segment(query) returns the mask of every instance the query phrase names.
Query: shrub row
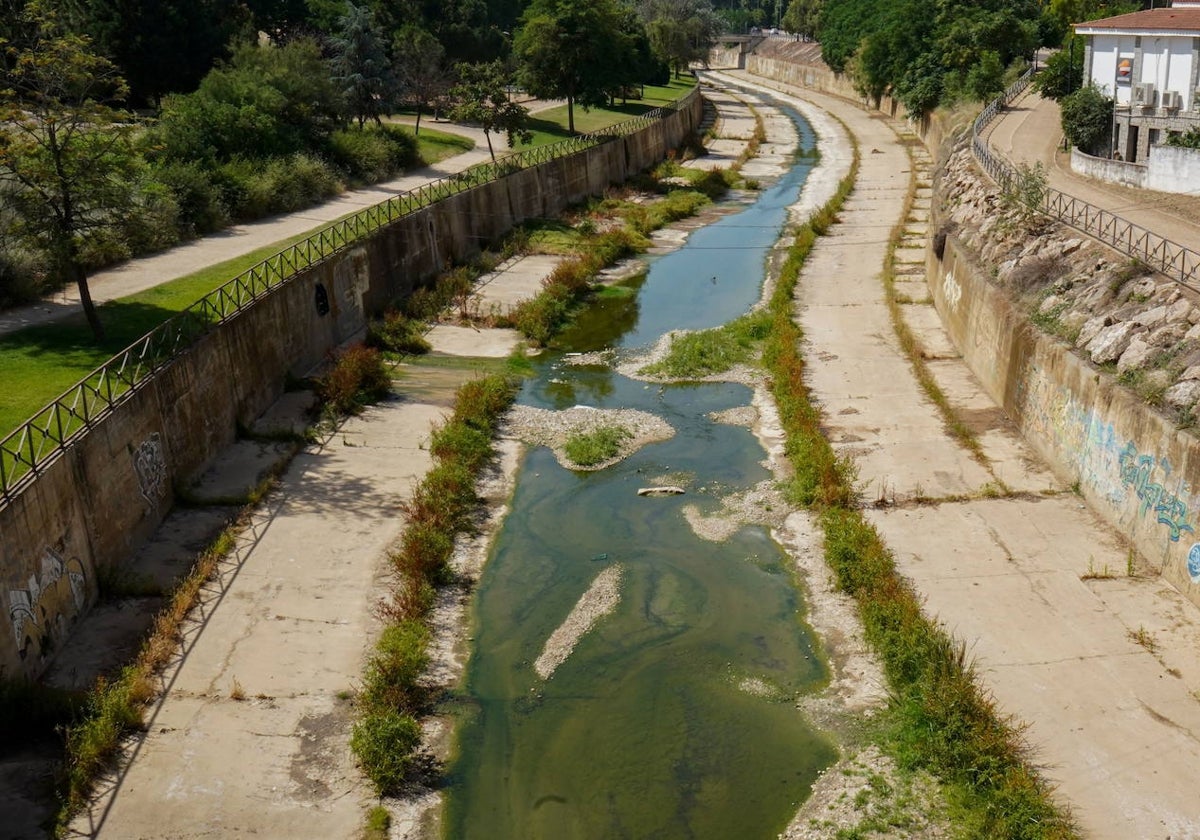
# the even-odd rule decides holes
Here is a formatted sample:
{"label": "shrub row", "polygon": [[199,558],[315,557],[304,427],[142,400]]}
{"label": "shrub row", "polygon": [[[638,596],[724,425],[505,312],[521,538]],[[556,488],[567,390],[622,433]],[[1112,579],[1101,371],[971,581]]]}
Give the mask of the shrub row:
{"label": "shrub row", "polygon": [[[340,192],[345,184],[355,185],[382,180],[421,162],[415,139],[400,127],[337,130],[329,137],[327,149],[262,158],[236,157],[219,163],[165,159],[146,163],[137,182],[130,185],[131,203],[114,225],[93,230],[81,243],[81,258],[90,271],[222,229],[230,224],[303,209]],[[66,279],[47,276],[47,263],[39,254],[13,241],[0,243],[0,305],[13,305],[39,297]]]}
{"label": "shrub row", "polygon": [[857,153],[854,166],[829,204],[798,232],[770,304],[774,327],[763,356],[787,438],[787,453],[796,473],[789,487],[791,498],[815,510],[824,529],[826,558],[841,590],[855,597],[868,640],[884,664],[891,688],[889,747],[903,768],[927,768],[944,782],[956,820],[969,836],[1019,838],[1065,838],[1077,836],[1071,820],[1054,806],[1047,786],[1036,773],[1019,733],[1000,717],[992,699],[979,686],[963,646],[922,613],[919,596],[899,572],[885,543],[857,506],[854,464],[837,456],[822,433],[820,411],[814,405],[804,379],[804,362],[799,352],[801,332],[792,319],[792,303],[800,270],[818,237],[829,227],[853,185],[858,165]]}
{"label": "shrub row", "polygon": [[404,782],[421,737],[417,716],[427,708],[429,698],[419,679],[428,663],[429,628],[426,623],[435,598],[435,587],[447,583],[452,577],[449,562],[457,535],[472,530],[472,516],[478,504],[474,483],[494,454],[492,442],[499,419],[516,397],[516,381],[500,374],[467,382],[458,391],[452,417],[432,434],[430,450],[436,462],[403,507],[409,522],[389,559],[396,573],[396,586],[384,610],[390,621],[368,662],[359,698],[359,718],[352,730],[351,749],[380,794],[395,793]]}

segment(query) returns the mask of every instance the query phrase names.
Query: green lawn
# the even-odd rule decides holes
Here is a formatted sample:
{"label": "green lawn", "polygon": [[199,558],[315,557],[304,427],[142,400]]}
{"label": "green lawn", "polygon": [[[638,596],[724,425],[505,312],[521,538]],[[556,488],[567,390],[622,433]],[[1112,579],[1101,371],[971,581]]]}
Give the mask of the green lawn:
{"label": "green lawn", "polygon": [[[28,328],[0,338],[0,438],[8,434],[54,398],[156,326],[247,269],[330,223],[325,223],[307,232],[138,293],[98,307],[109,338],[101,345],[95,344],[82,315],[47,325]],[[688,78],[663,87],[646,87],[646,98],[611,109],[576,110],[577,130],[588,131],[618,123],[679,98],[694,86],[694,79]],[[471,139],[424,127],[418,136],[421,158],[430,164],[474,147]],[[537,122],[548,143],[566,138],[566,106],[541,113]]]}
{"label": "green lawn", "polygon": [[[631,99],[612,108],[594,108],[586,110],[579,106],[575,107],[575,127],[577,133],[589,133],[636,117],[677,100],[695,87],[696,81],[694,77],[689,76],[679,79],[673,79],[667,86],[645,86],[643,99]],[[539,112],[529,120],[533,136],[530,146],[539,146],[561,141],[572,136],[567,129],[568,121],[567,107],[563,105]],[[518,150],[528,146],[518,145]]]}
{"label": "green lawn", "polygon": [[[423,162],[428,165],[439,162],[447,158],[473,149],[475,145],[474,139],[433,129],[422,125],[420,133],[416,135],[418,143],[418,152]],[[412,128],[408,126],[403,127],[411,133]]]}

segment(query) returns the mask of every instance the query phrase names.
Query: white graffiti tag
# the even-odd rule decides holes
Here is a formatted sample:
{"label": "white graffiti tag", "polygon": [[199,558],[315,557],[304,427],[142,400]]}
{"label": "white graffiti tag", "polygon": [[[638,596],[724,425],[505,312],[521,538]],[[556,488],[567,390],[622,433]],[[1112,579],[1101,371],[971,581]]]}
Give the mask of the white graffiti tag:
{"label": "white graffiti tag", "polygon": [[947,304],[952,311],[956,311],[962,296],[962,290],[961,286],[955,278],[953,272],[949,271],[945,276],[942,289],[944,298]]}

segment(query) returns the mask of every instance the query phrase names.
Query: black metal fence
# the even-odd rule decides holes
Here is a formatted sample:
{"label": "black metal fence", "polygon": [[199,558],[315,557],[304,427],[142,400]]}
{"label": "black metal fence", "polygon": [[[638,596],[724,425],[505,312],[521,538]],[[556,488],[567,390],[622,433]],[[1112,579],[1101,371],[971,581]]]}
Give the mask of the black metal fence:
{"label": "black metal fence", "polygon": [[68,389],[0,442],[0,505],[6,504],[27,482],[33,480],[49,459],[82,434],[127,395],[208,332],[285,283],[301,271],[341,253],[377,231],[436,202],[502,178],[509,174],[628,136],[692,105],[699,92],[697,88],[676,102],[602,130],[510,154],[426,184],[337,221],[246,270],[152,330]]}
{"label": "black metal fence", "polygon": [[[1154,270],[1180,283],[1200,287],[1200,253],[1172,241],[1115,214],[1048,186],[1042,193],[1041,202],[1035,209],[1088,235],[1147,265]],[[1032,67],[998,98],[987,106],[975,121],[972,131],[972,148],[977,161],[1002,189],[1011,189],[1022,175],[1019,169],[993,151],[983,137],[983,131],[1005,106],[1023,92],[1032,79]]]}

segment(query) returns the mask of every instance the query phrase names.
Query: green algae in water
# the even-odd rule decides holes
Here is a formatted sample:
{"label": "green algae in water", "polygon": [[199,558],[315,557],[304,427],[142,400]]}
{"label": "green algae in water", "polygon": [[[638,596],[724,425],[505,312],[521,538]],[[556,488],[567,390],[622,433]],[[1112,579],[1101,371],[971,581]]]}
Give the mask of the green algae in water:
{"label": "green algae in water", "polygon": [[[746,401],[749,391],[736,385],[667,390],[660,407],[681,430],[676,439],[651,447],[602,473],[580,475],[561,469],[545,449],[529,453],[519,487],[508,520],[480,584],[476,605],[476,651],[470,667],[466,700],[474,709],[460,732],[460,756],[452,774],[446,836],[457,838],[768,838],[783,829],[820,770],[834,760],[834,750],[795,708],[793,698],[827,679],[802,620],[802,604],[778,548],[760,528],[745,528],[726,543],[704,542],[694,535],[679,511],[683,504],[717,505],[703,494],[647,500],[634,495],[640,481],[665,469],[702,475],[704,468],[725,486],[749,486],[767,475],[755,459],[762,451],[746,429],[712,424],[705,414]],[[547,682],[531,669],[544,644],[600,570],[617,561],[625,568],[621,603],[614,613],[601,620]],[[622,405],[655,399],[618,376],[613,399]]]}

